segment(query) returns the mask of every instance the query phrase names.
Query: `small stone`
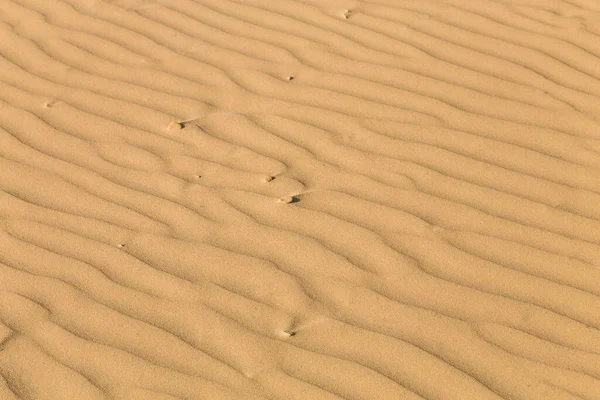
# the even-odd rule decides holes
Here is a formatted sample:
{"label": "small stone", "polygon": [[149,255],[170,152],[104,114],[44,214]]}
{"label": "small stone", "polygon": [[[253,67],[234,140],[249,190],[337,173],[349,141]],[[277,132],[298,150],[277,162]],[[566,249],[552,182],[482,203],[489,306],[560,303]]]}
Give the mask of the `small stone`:
{"label": "small stone", "polygon": [[291,337],[296,335],[296,332],[287,330],[283,332],[287,334],[287,335]]}
{"label": "small stone", "polygon": [[294,80],[294,76],[290,76],[286,79],[289,81],[290,81]]}
{"label": "small stone", "polygon": [[294,198],[291,196],[286,196],[284,197],[283,197],[278,200],[280,203],[284,203],[288,204],[294,202]]}
{"label": "small stone", "polygon": [[170,123],[167,128],[169,130],[178,130],[183,129],[183,124],[179,123],[179,122],[174,121]]}
{"label": "small stone", "polygon": [[269,176],[265,178],[264,179],[265,182],[270,182],[274,180],[276,178],[273,176]]}

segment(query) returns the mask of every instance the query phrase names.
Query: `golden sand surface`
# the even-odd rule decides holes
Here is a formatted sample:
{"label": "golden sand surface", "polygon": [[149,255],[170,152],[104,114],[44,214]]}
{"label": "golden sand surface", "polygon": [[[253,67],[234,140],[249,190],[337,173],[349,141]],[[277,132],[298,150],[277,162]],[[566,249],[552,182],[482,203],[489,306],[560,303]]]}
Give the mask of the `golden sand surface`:
{"label": "golden sand surface", "polygon": [[513,400],[600,399],[600,0],[0,0],[0,400],[180,399]]}

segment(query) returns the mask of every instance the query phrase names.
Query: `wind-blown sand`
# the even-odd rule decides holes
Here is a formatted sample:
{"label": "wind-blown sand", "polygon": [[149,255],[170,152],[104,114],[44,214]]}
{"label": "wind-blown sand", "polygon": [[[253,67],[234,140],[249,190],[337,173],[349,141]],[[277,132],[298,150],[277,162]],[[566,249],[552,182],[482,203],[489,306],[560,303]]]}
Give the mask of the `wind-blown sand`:
{"label": "wind-blown sand", "polygon": [[600,1],[587,0],[0,0],[0,399],[442,399],[600,399]]}

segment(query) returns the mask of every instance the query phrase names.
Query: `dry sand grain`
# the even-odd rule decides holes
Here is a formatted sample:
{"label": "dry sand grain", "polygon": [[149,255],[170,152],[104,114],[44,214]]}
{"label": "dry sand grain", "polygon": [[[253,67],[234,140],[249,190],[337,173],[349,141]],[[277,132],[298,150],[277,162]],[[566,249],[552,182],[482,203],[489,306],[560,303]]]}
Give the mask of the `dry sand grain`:
{"label": "dry sand grain", "polygon": [[61,399],[322,399],[535,400],[600,399],[600,1],[589,0],[0,0],[0,399],[48,400]]}

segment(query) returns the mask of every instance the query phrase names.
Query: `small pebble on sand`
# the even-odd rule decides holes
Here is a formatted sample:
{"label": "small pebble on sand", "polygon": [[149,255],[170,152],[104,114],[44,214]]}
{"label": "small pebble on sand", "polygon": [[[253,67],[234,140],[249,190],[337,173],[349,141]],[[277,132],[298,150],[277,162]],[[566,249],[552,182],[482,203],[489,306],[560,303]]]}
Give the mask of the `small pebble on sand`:
{"label": "small pebble on sand", "polygon": [[183,124],[174,121],[170,123],[167,128],[169,130],[178,130],[183,129]]}

